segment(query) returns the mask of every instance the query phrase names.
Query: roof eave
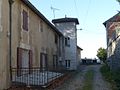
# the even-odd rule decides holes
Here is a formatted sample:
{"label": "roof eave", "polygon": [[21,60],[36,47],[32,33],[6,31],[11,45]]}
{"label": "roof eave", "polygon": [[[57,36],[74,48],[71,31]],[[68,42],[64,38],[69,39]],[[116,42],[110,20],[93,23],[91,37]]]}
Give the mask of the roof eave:
{"label": "roof eave", "polygon": [[77,18],[61,18],[59,19],[53,19],[52,21],[54,24],[57,23],[70,22],[76,22],[74,23],[79,24],[79,22]]}

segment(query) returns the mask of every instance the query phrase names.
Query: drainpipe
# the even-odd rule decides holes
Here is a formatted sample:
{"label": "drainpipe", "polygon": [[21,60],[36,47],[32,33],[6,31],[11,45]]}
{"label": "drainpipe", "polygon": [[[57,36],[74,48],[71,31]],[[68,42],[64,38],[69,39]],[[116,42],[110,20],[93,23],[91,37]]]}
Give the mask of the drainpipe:
{"label": "drainpipe", "polygon": [[9,4],[9,61],[10,75],[10,82],[12,82],[12,5],[14,1],[12,0],[8,0]]}

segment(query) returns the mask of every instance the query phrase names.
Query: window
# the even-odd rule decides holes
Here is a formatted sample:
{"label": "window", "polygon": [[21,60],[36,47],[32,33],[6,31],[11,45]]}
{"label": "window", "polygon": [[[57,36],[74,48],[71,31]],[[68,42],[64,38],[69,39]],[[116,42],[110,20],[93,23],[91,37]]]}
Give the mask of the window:
{"label": "window", "polygon": [[62,61],[59,61],[59,65],[62,66]]}
{"label": "window", "polygon": [[65,60],[66,66],[68,69],[70,66],[70,60]]}
{"label": "window", "polygon": [[65,44],[67,47],[67,38],[65,38]]}
{"label": "window", "polygon": [[67,44],[68,42],[68,46],[70,46],[70,38],[68,36],[67,40],[68,38]]}
{"label": "window", "polygon": [[58,37],[55,33],[55,42],[57,45],[58,41]]}
{"label": "window", "polygon": [[28,31],[28,14],[24,9],[23,11],[23,29],[26,31]]}
{"label": "window", "polygon": [[65,39],[65,44],[66,46],[70,46],[70,39],[71,38],[67,37]]}
{"label": "window", "polygon": [[44,22],[40,21],[40,31],[43,32],[43,23]]}

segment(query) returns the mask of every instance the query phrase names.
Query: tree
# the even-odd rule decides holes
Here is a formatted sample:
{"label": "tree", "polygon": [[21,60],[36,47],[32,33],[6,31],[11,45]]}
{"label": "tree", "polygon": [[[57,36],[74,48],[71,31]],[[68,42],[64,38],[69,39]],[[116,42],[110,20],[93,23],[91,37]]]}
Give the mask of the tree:
{"label": "tree", "polygon": [[119,2],[120,5],[120,0],[116,0],[118,2]]}
{"label": "tree", "polygon": [[99,59],[105,63],[107,58],[107,53],[106,49],[105,49],[101,47],[100,47],[97,52],[97,56]]}

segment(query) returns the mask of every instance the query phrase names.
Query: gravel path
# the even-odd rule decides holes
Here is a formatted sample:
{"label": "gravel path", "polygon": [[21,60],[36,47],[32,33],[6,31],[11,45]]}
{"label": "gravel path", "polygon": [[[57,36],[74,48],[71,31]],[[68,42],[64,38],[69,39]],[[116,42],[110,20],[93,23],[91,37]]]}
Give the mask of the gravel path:
{"label": "gravel path", "polygon": [[110,85],[105,81],[103,79],[99,70],[101,66],[102,65],[91,65],[87,66],[81,66],[82,68],[82,70],[79,69],[77,72],[75,72],[74,76],[73,74],[71,78],[64,82],[65,83],[54,90],[82,90],[82,88],[84,85],[85,75],[87,71],[92,70],[94,71],[94,78],[93,82],[90,83],[93,83],[93,90],[111,90],[110,87]]}
{"label": "gravel path", "polygon": [[111,90],[110,85],[108,82],[104,81],[104,80],[100,72],[100,66],[101,68],[100,64],[98,67],[97,65],[95,66],[94,67],[95,74],[94,79],[94,84],[93,82],[94,86],[93,84],[93,90]]}
{"label": "gravel path", "polygon": [[77,70],[79,71],[75,72],[74,76],[73,74],[72,77],[66,81],[65,82],[65,83],[56,89],[54,90],[82,90],[82,89],[84,78],[85,73],[87,69],[86,68],[85,66],[84,68],[81,68],[84,70]]}

